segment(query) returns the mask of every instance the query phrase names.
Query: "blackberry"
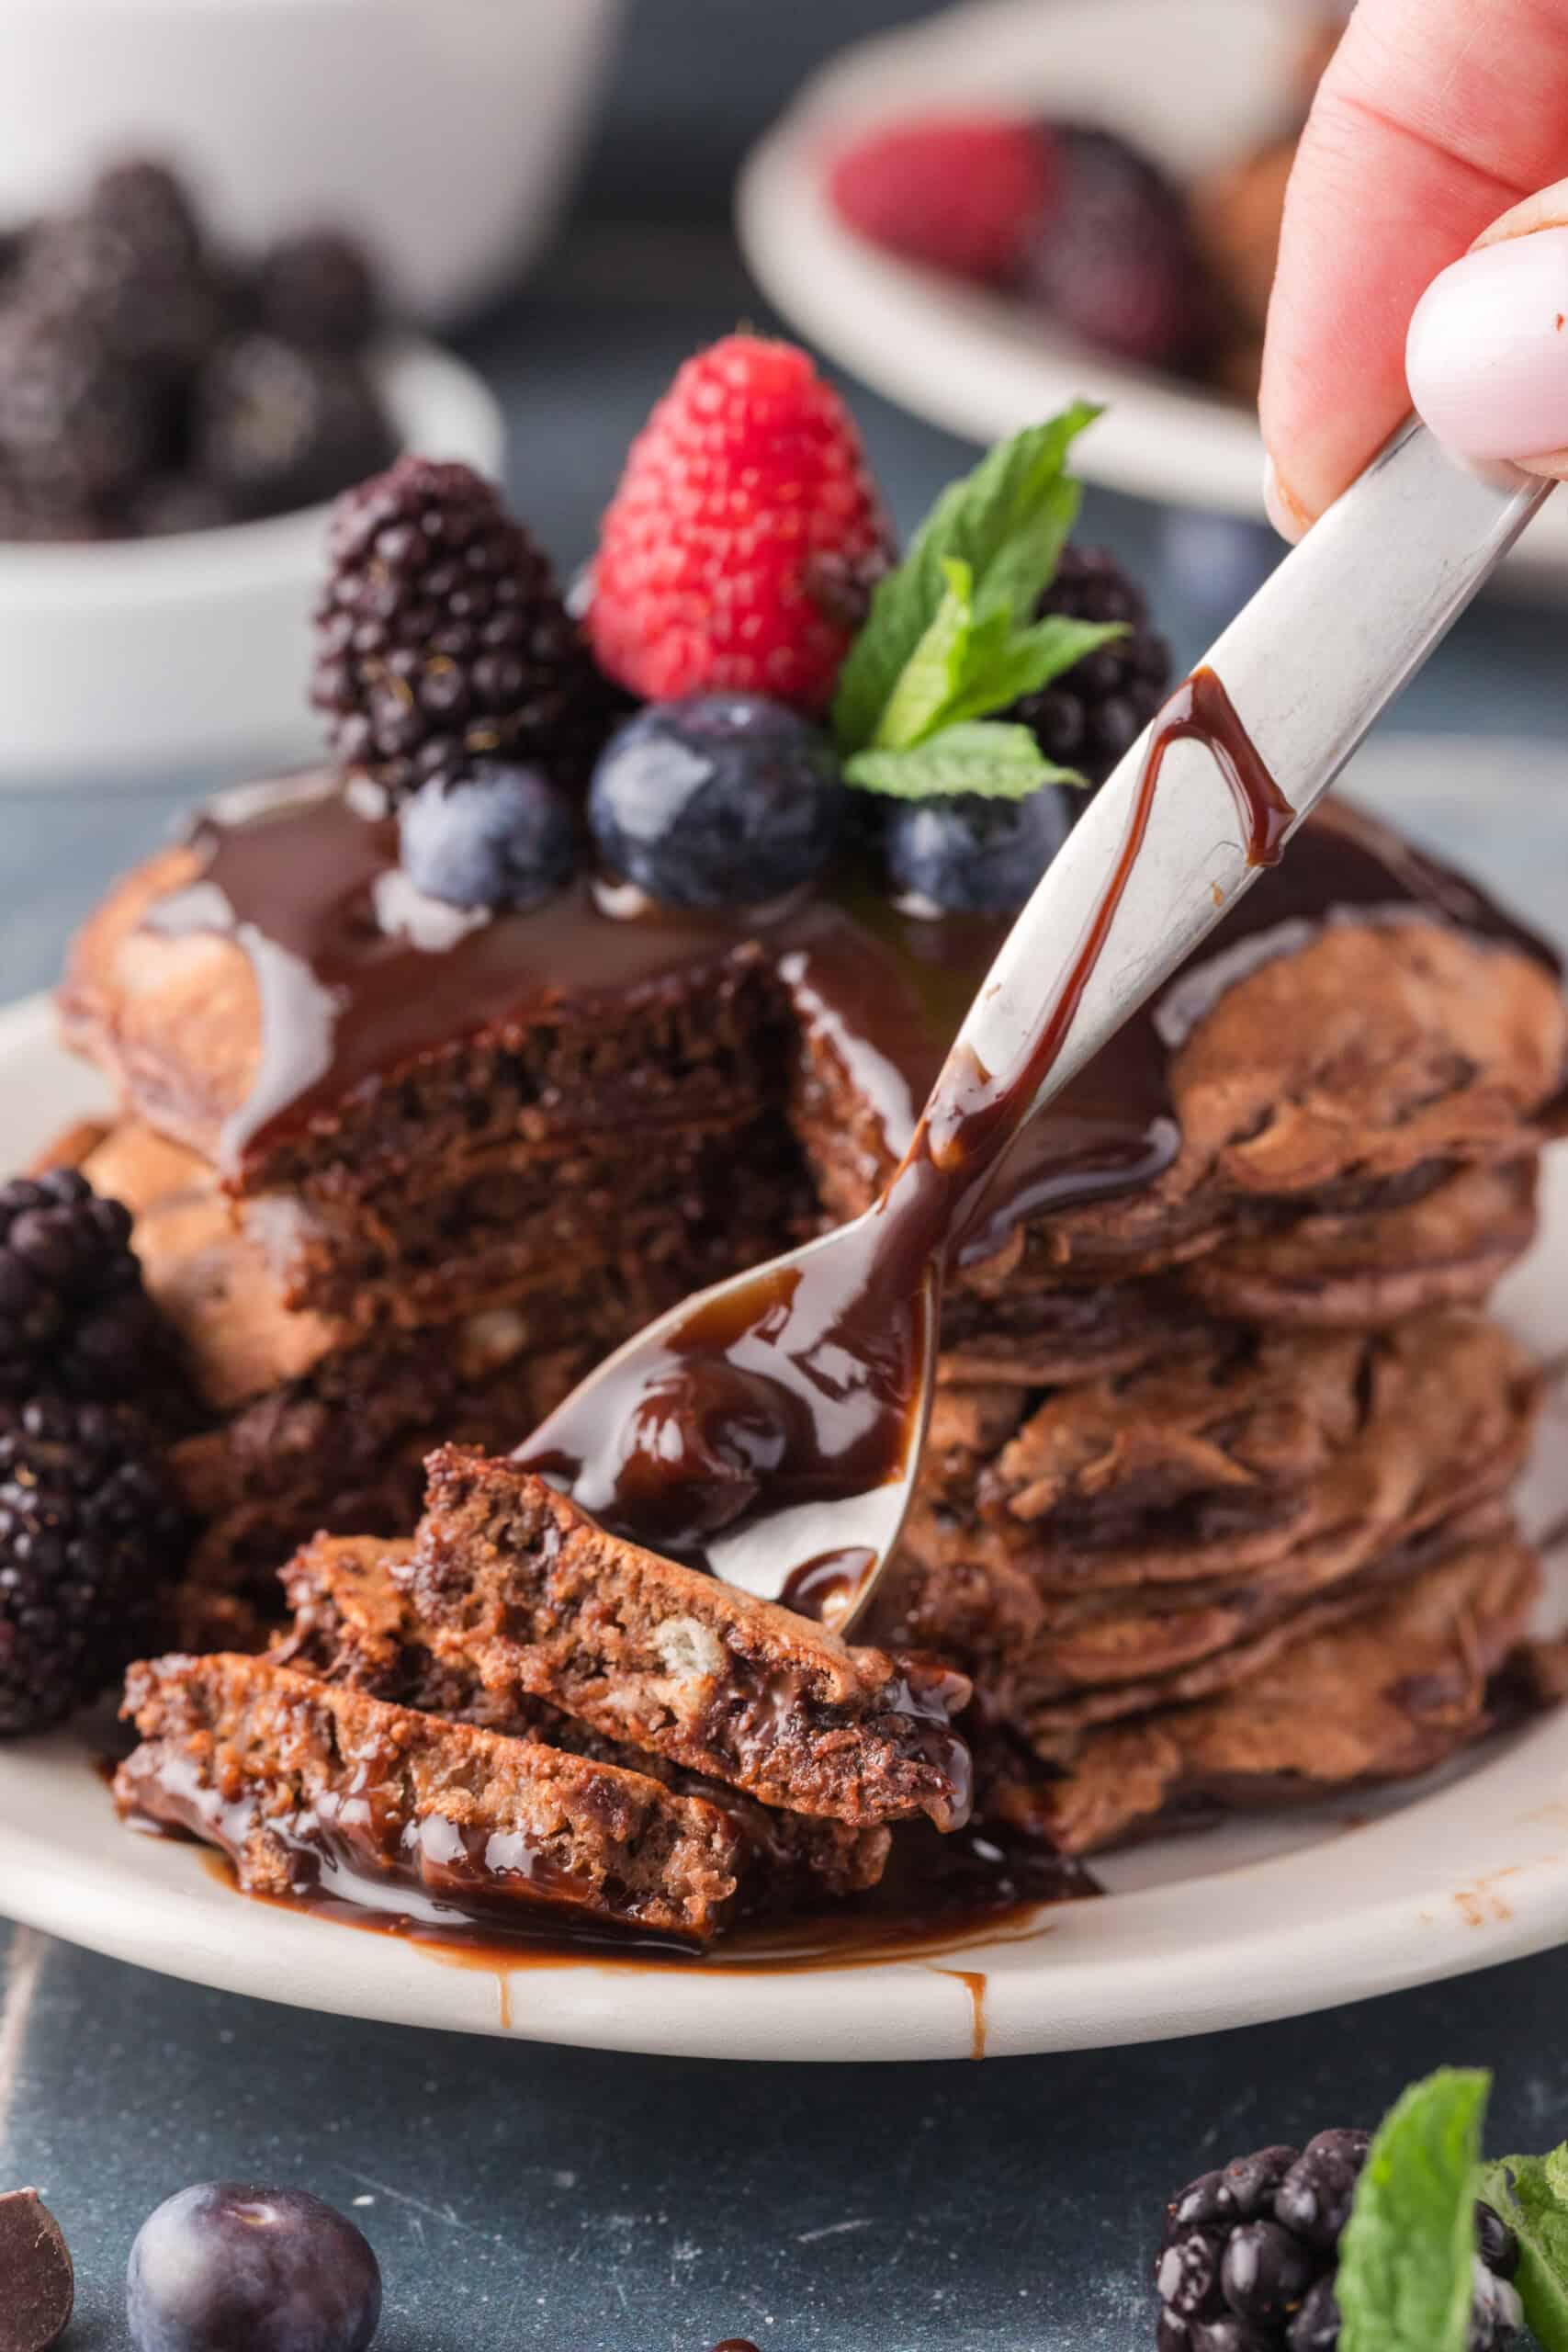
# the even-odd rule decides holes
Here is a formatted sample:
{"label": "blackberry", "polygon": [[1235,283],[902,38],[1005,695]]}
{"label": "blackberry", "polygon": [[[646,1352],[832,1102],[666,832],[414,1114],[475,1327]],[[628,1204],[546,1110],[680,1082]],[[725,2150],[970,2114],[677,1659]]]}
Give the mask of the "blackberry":
{"label": "blackberry", "polygon": [[166,164],[152,159],[129,158],[101,172],[89,193],[87,210],[92,217],[110,222],[129,241],[149,271],[173,276],[204,266],[203,238],[195,207],[178,177]]}
{"label": "blackberry", "polygon": [[173,1341],[142,1284],[141,1269],[130,1245],[131,1217],[120,1203],[96,1195],[79,1172],[67,1170],[0,1186],[0,1398],[17,1400],[43,1390],[79,1399],[109,1402],[175,1386]]}
{"label": "blackberry", "polygon": [[1025,284],[1047,311],[1095,345],[1147,367],[1196,364],[1213,337],[1215,297],[1179,191],[1150,158],[1113,133],[1089,127],[1057,126],[1055,133],[1061,179],[1055,200],[1042,216],[1025,261]]}
{"label": "blackberry", "polygon": [[307,350],[262,333],[235,337],[217,349],[202,368],[195,390],[193,455],[197,469],[243,515],[252,517],[290,512],[329,498],[389,462],[394,439],[370,380],[355,361],[340,354]]}
{"label": "blackberry", "polygon": [[159,413],[147,388],[123,363],[107,342],[80,322],[42,313],[20,304],[0,314],[0,466],[17,482],[46,489],[61,503],[85,508],[141,479],[157,454]]}
{"label": "blackberry", "polygon": [[1147,602],[1140,586],[1109,548],[1067,547],[1061,555],[1055,576],[1037,604],[1037,616],[1055,616],[1098,623],[1122,622],[1127,633],[1089,654],[1040,692],[1020,698],[1002,716],[1031,727],[1047,758],[1078,770],[1092,783],[1103,782],[1159,708],[1171,686],[1171,659],[1168,642],[1151,628]]}
{"label": "blackberry", "polygon": [[34,231],[18,275],[15,300],[33,311],[89,335],[121,366],[149,369],[166,380],[186,375],[220,337],[225,322],[219,288],[201,266],[167,267],[141,249],[133,235],[110,218],[92,211],[49,220]]}
{"label": "blackberry", "polygon": [[232,503],[219,485],[193,472],[177,470],[154,475],[126,501],[123,511],[125,525],[134,536],[155,537],[177,535],[224,526],[239,520]]}
{"label": "blackberry", "polygon": [[131,1413],[96,1404],[41,1397],[17,1408],[0,1408],[0,1736],[36,1731],[60,1721],[105,1687],[135,1655],[152,1622],[156,1588],[176,1573],[186,1529],[141,1422]]}
{"label": "blackberry", "polygon": [[[1154,2274],[1161,2308],[1156,2331],[1157,2352],[1337,2352],[1341,2319],[1334,2294],[1338,2246],[1370,2143],[1366,2132],[1336,2129],[1320,2133],[1302,2151],[1274,2145],[1199,2177],[1169,2202]],[[1509,2282],[1519,2258],[1518,2240],[1492,2207],[1476,2203],[1477,2249],[1470,2352],[1505,2352],[1523,2324],[1519,2299]]]}
{"label": "blackberry", "polygon": [[310,346],[353,351],[363,347],[377,331],[381,305],[377,274],[364,248],[346,235],[324,228],[279,241],[262,257],[251,293],[256,320],[263,329],[288,341]]}
{"label": "blackberry", "polygon": [[339,501],[332,532],[330,577],[317,610],[317,658],[311,700],[327,716],[333,748],[344,766],[372,775],[395,800],[404,798],[429,778],[486,757],[527,763],[561,785],[579,786],[613,722],[616,698],[606,693],[558,590],[550,562],[491,485],[464,465],[409,457]]}
{"label": "blackberry", "polygon": [[75,494],[68,483],[37,483],[18,479],[7,469],[0,469],[0,541],[48,543],[93,539],[107,536],[105,516],[85,499]]}

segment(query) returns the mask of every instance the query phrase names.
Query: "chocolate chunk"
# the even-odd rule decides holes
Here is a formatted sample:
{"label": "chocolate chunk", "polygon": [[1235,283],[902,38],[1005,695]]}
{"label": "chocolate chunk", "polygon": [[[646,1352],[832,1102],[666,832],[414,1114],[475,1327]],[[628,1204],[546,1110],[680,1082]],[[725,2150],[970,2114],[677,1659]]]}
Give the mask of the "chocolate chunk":
{"label": "chocolate chunk", "polygon": [[60,2226],[32,2189],[28,2188],[0,2194],[0,2352],[48,2352],[64,2332],[73,2309],[74,2285],[72,2259]]}

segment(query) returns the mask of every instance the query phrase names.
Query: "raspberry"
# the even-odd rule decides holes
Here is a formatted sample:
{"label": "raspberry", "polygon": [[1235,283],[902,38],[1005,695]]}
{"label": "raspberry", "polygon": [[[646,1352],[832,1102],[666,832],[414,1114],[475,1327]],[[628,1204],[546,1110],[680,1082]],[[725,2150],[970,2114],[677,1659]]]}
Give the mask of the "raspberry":
{"label": "raspberry", "polygon": [[152,1626],[157,1586],[176,1576],[186,1525],[165,1484],[141,1425],[133,1415],[97,1405],[37,1398],[19,1409],[0,1408],[0,1736],[36,1731],[62,1719],[104,1687],[130,1660]]}
{"label": "raspberry", "polygon": [[951,115],[910,119],[872,131],[840,153],[829,175],[829,198],[846,223],[869,241],[906,258],[979,281],[1005,281],[1021,267],[1031,238],[1051,213],[1058,179],[1055,142],[1044,128],[991,116]]}
{"label": "raspberry", "polygon": [[[1159,2352],[1337,2352],[1341,2321],[1335,2295],[1338,2247],[1370,2141],[1364,2131],[1322,2132],[1303,2150],[1271,2146],[1197,2178],[1167,2205],[1165,2235],[1153,2273],[1161,2308],[1156,2334]],[[1518,2241],[1493,2208],[1478,2201],[1475,2210],[1477,2253],[1470,2335],[1476,2352],[1506,2352],[1523,2323],[1519,2299],[1508,2282],[1519,2260]]]}
{"label": "raspberry", "polygon": [[564,608],[548,560],[491,485],[464,465],[411,457],[340,500],[333,523],[330,577],[317,611],[317,658],[311,700],[328,716],[333,750],[344,765],[370,775],[398,799],[431,777],[462,770],[474,759],[495,757],[535,765],[558,784],[581,785],[615,718],[615,700],[593,671],[578,628]]}
{"label": "raspberry", "polygon": [[44,1390],[107,1403],[163,1390],[172,1397],[179,1383],[173,1340],[143,1286],[140,1264],[129,1243],[132,1220],[121,1203],[96,1195],[78,1171],[58,1170],[35,1181],[18,1178],[0,1187],[0,1397],[18,1398]]}
{"label": "raspberry", "polygon": [[721,689],[761,693],[814,717],[826,707],[853,633],[847,592],[877,579],[891,559],[891,536],[852,422],[838,395],[818,378],[807,355],[789,345],[737,334],[686,362],[637,438],[603,526],[588,626],[602,668],[649,700],[671,700]]}
{"label": "raspberry", "polygon": [[1004,716],[1032,728],[1046,757],[1081,771],[1092,784],[1103,781],[1161,706],[1171,685],[1171,662],[1168,644],[1151,628],[1147,605],[1141,587],[1109,549],[1068,548],[1063,551],[1055,576],[1037,605],[1037,615],[1125,624],[1127,633],[1089,654],[1039,692],[1019,699]]}

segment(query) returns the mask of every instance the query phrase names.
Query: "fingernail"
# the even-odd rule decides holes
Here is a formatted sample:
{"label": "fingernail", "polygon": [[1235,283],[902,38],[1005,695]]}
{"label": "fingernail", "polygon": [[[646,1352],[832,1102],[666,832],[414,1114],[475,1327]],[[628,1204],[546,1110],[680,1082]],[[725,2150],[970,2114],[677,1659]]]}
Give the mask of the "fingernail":
{"label": "fingernail", "polygon": [[1276,532],[1292,545],[1298,544],[1310,526],[1310,518],[1281,481],[1272,456],[1266,453],[1263,476],[1263,499],[1268,518]]}
{"label": "fingernail", "polygon": [[1551,228],[1499,243],[1465,256],[1435,278],[1416,310],[1407,338],[1406,370],[1413,404],[1427,424],[1455,455],[1475,460],[1531,458],[1568,445],[1568,228]]}

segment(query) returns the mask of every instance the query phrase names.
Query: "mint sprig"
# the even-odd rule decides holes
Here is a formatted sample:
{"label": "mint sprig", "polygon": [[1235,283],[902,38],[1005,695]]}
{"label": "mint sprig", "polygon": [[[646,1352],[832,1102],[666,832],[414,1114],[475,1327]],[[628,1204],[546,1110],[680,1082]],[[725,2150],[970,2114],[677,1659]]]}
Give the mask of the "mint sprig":
{"label": "mint sprig", "polygon": [[1521,2256],[1515,2279],[1529,2326],[1545,2352],[1568,2352],[1568,2144],[1543,2157],[1510,2156],[1486,2165],[1480,2192],[1518,2236]]}
{"label": "mint sprig", "polygon": [[1483,2071],[1443,2069],[1406,2089],[1373,2139],[1340,2245],[1335,2291],[1342,2320],[1340,2352],[1464,2352],[1468,2341],[1475,2242],[1473,2206],[1478,2190],[1481,2132],[1491,2076]]}
{"label": "mint sprig", "polygon": [[1082,489],[1065,470],[1071,442],[1100,412],[1081,402],[1000,444],[940,498],[901,564],[878,584],[867,620],[842,666],[833,714],[834,732],[848,781],[863,788],[910,798],[966,790],[1019,798],[1051,780],[1082,781],[1076,772],[1049,762],[1028,729],[988,717],[1062,674],[1096,648],[1124,633],[1122,627],[1032,616],[1077,514]]}

